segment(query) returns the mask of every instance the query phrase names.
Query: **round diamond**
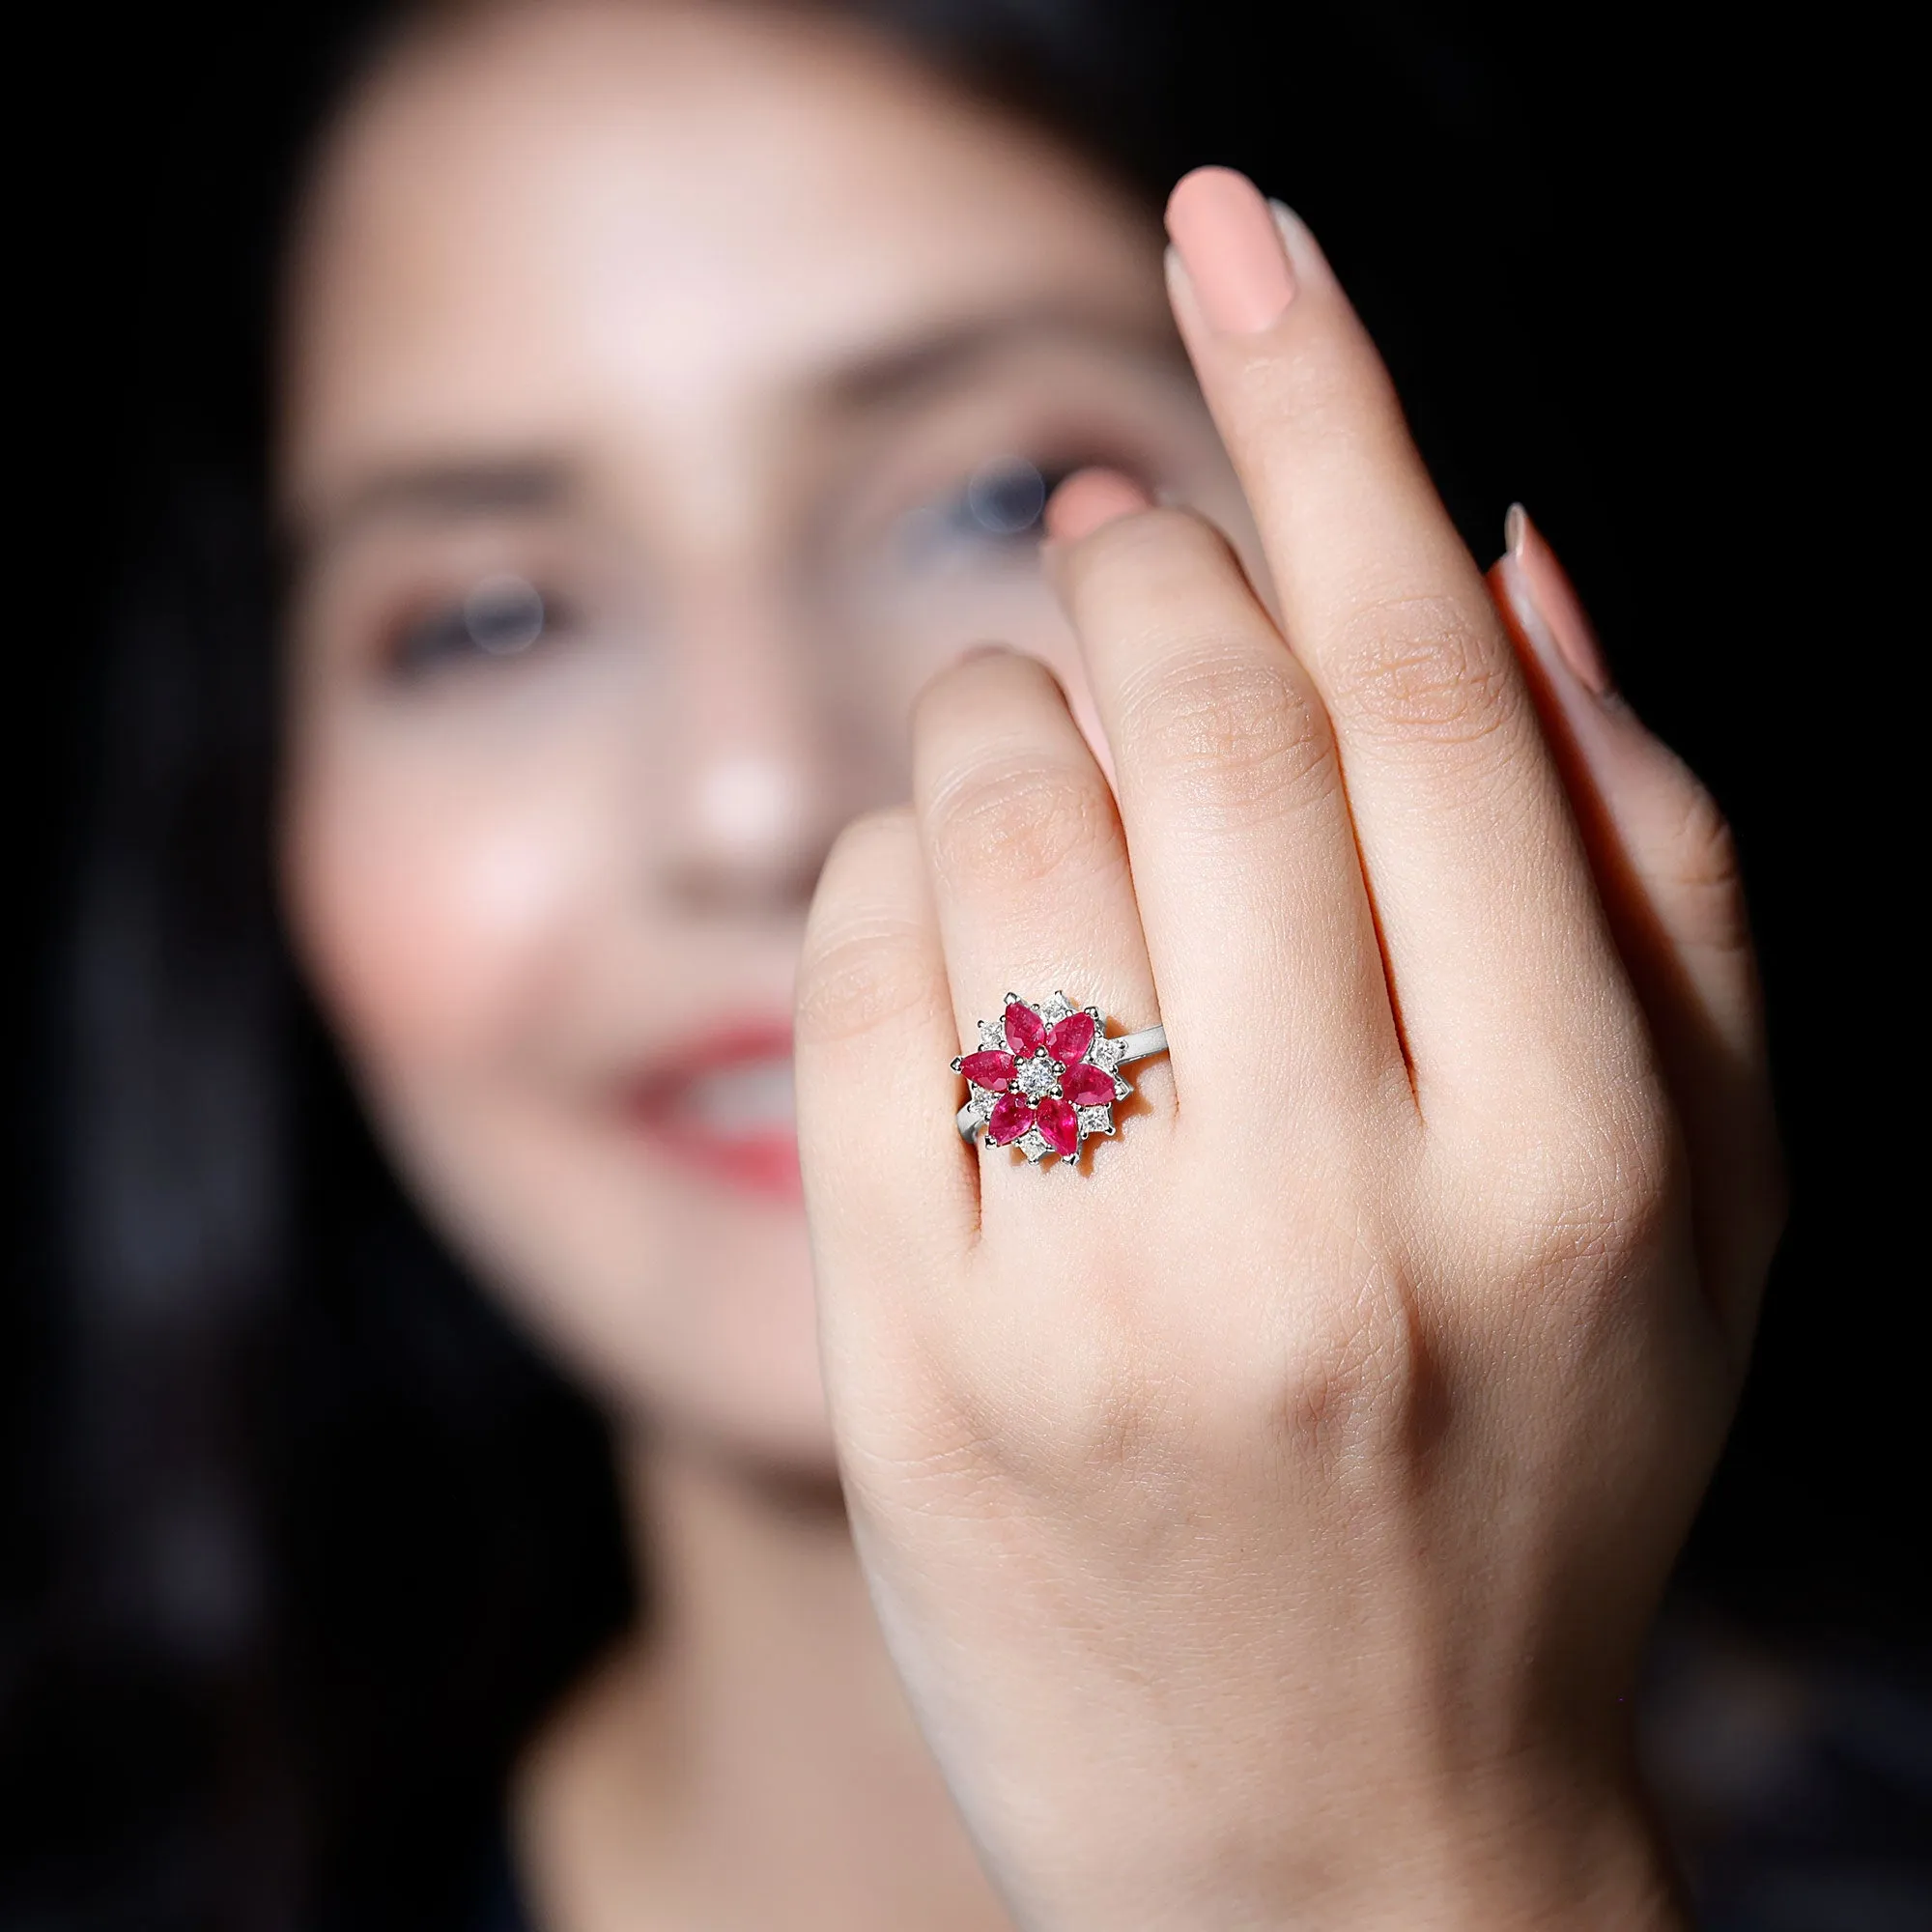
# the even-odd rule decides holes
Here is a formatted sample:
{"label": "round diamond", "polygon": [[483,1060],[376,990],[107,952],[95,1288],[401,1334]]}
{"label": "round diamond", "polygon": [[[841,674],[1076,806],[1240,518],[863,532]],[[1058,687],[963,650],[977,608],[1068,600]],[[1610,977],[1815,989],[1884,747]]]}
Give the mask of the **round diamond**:
{"label": "round diamond", "polygon": [[1015,1084],[1029,1101],[1037,1101],[1053,1092],[1058,1076],[1058,1068],[1048,1056],[1042,1053],[1021,1064]]}

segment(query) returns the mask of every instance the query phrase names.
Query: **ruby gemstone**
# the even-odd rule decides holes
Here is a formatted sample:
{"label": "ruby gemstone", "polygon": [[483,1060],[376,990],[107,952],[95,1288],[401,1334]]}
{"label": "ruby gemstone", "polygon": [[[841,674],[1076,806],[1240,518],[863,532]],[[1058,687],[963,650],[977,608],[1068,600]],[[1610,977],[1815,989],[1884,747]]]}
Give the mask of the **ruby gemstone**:
{"label": "ruby gemstone", "polygon": [[1085,1011],[1076,1011],[1058,1022],[1047,1036],[1047,1048],[1052,1057],[1065,1066],[1084,1059],[1094,1039],[1095,1029],[1093,1016]]}
{"label": "ruby gemstone", "polygon": [[1037,1054],[1045,1041],[1046,1032],[1044,1023],[1037,1014],[1023,1003],[1014,1000],[1007,1006],[1005,1013],[1005,1034],[1009,1047],[1015,1056],[1024,1059]]}
{"label": "ruby gemstone", "polygon": [[972,1083],[995,1094],[1005,1094],[1014,1079],[1016,1064],[1012,1054],[989,1050],[964,1056],[960,1063],[960,1072]]}
{"label": "ruby gemstone", "polygon": [[1078,1108],[1110,1104],[1116,1096],[1113,1077],[1102,1069],[1083,1063],[1065,1067],[1061,1081],[1062,1091],[1066,1101]]}
{"label": "ruby gemstone", "polygon": [[1038,1103],[1037,1123],[1042,1136],[1056,1152],[1066,1159],[1077,1154],[1080,1137],[1077,1117],[1073,1108],[1065,1100],[1048,1095]]}
{"label": "ruby gemstone", "polygon": [[1035,1123],[1036,1112],[1018,1094],[1007,1093],[998,1099],[988,1120],[987,1138],[993,1145],[1006,1145],[1017,1140]]}

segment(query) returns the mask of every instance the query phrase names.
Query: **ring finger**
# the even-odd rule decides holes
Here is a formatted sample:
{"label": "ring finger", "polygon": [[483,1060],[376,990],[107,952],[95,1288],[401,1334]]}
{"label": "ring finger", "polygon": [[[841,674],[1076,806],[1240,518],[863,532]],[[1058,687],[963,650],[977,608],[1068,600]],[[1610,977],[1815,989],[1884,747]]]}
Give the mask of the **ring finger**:
{"label": "ring finger", "polygon": [[[1156,1000],[1114,798],[1052,675],[1037,660],[994,648],[972,655],[936,679],[921,698],[914,724],[914,806],[930,873],[963,1055],[980,1049],[980,1021],[1004,1022],[1008,992],[1040,1005],[1062,990],[1074,1008],[1097,1007],[1122,1032],[1152,1024]],[[1081,1127],[1061,1109],[1105,1104],[1097,1070],[1062,1080],[1060,1096],[1025,1093],[1024,1066],[1014,1065],[995,1138],[1030,1131],[1051,1146]],[[992,1197],[1012,1197],[1017,1179],[1021,1201],[1041,1199],[1030,1178],[1000,1173],[1025,1159],[995,1146],[987,1149],[982,1219],[993,1220]],[[1101,1160],[1087,1179],[1105,1187],[1121,1186],[1140,1164]],[[1022,1013],[1012,1021],[1022,1049],[1038,1027]],[[1151,1068],[1131,1075],[1134,1086],[1167,1077]],[[1135,1122],[1135,1136],[1163,1130],[1151,1119]],[[1041,1143],[1022,1138],[1009,1144],[1034,1151]]]}

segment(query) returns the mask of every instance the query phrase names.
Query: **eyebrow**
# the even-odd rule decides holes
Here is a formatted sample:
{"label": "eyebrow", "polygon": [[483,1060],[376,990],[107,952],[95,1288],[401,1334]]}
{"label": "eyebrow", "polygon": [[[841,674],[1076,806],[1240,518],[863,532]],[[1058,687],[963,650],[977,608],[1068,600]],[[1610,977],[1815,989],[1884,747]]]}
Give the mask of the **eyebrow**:
{"label": "eyebrow", "polygon": [[1063,302],[1004,311],[965,321],[883,351],[867,353],[832,372],[819,385],[832,401],[849,406],[875,407],[902,401],[953,380],[979,362],[1014,348],[1057,338],[1101,339],[1141,355],[1152,352],[1162,360],[1184,366],[1184,354],[1174,330],[1149,322],[1127,323],[1074,304]]}
{"label": "eyebrow", "polygon": [[401,519],[457,520],[552,511],[563,506],[577,492],[572,467],[559,461],[523,456],[435,460],[384,467],[368,474],[299,535],[298,548],[307,554],[340,542],[370,523]]}

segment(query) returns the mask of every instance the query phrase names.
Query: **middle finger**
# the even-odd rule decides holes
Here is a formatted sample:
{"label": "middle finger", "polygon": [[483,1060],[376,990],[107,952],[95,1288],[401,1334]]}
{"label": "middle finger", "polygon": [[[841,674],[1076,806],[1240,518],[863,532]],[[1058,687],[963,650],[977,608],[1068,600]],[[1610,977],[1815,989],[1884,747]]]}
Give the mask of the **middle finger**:
{"label": "middle finger", "polygon": [[1288,216],[1279,220],[1246,180],[1220,169],[1185,179],[1170,203],[1176,313],[1259,524],[1290,642],[1312,675],[1333,723],[1363,863],[1424,1114],[1441,1092],[1484,1106],[1552,1075],[1565,1087],[1605,1036],[1596,1019],[1629,1009],[1593,883],[1522,676],[1479,573],[1432,486],[1378,357],[1311,237]]}

